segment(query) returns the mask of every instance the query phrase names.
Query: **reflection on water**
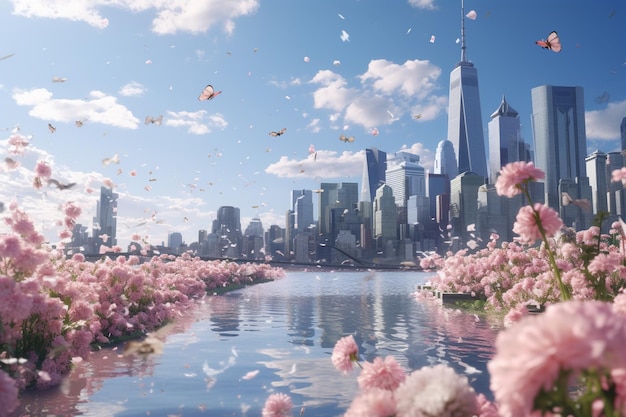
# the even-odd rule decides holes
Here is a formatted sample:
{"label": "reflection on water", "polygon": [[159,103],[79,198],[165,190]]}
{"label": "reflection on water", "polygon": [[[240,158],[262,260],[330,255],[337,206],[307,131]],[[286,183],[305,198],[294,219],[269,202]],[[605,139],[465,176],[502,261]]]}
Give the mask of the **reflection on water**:
{"label": "reflection on water", "polygon": [[146,358],[122,356],[120,350],[107,349],[93,354],[89,361],[79,364],[61,387],[50,391],[28,393],[23,396],[21,409],[14,416],[37,416],[41,415],[86,416],[258,416],[268,394],[275,391],[289,393],[294,401],[296,416],[301,406],[306,408],[305,415],[342,415],[357,391],[357,371],[344,377],[333,368],[330,356],[336,340],[351,333],[359,345],[362,359],[371,360],[376,356],[392,355],[408,370],[436,363],[447,363],[460,373],[466,374],[477,391],[488,393],[486,363],[492,354],[497,327],[483,318],[412,298],[409,294],[429,275],[412,272],[386,272],[374,274],[351,272],[289,272],[286,278],[209,298],[175,324],[166,337],[163,354]]}

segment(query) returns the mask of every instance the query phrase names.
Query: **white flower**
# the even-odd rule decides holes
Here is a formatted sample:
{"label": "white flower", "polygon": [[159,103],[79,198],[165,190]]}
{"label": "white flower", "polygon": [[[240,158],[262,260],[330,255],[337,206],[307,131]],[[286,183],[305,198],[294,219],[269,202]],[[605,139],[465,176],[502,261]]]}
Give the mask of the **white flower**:
{"label": "white flower", "polygon": [[476,394],[469,384],[467,378],[456,374],[454,370],[445,365],[437,365],[433,367],[425,367],[411,373],[398,388],[395,393],[397,404],[397,417],[470,417],[478,413]]}

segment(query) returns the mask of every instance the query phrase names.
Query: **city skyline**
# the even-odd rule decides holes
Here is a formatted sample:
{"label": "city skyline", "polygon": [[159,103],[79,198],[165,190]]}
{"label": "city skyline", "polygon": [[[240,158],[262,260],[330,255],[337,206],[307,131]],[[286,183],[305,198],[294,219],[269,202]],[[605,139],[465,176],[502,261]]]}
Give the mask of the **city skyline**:
{"label": "city skyline", "polygon": [[[84,210],[79,222],[90,229],[100,186],[109,178],[119,196],[117,224],[118,244],[124,247],[136,232],[156,244],[167,240],[168,232],[179,231],[187,242],[196,240],[197,230],[209,229],[219,206],[239,206],[243,224],[258,216],[265,226],[283,224],[288,190],[317,189],[322,182],[361,182],[365,148],[379,148],[391,153],[406,150],[418,154],[425,169],[432,172],[437,144],[447,138],[450,74],[460,57],[460,1],[430,1],[311,3],[252,1],[215,5],[204,2],[193,14],[185,2],[175,14],[162,2],[124,0],[108,7],[86,0],[75,10],[62,4],[32,6],[30,0],[11,0],[0,5],[0,23],[12,34],[0,51],[0,129],[0,151],[20,163],[17,169],[0,166],[0,201],[7,205],[14,197],[53,243],[57,240],[58,205],[70,199]],[[480,102],[484,141],[489,117],[504,96],[519,113],[522,139],[531,144],[532,88],[542,85],[583,86],[587,143],[585,153],[621,150],[620,123],[626,112],[626,68],[622,52],[597,39],[622,39],[626,33],[626,4],[602,4],[592,8],[576,3],[566,8],[533,0],[521,3],[465,0],[465,13],[475,10],[477,19],[465,19],[467,59],[480,69]],[[73,189],[32,188],[33,168],[39,159],[52,166],[53,178],[64,184],[75,182]],[[24,155],[8,154],[8,139],[17,124],[30,142]],[[564,48],[560,53],[543,50],[533,43],[553,30],[558,31]],[[223,92],[212,100],[197,100],[207,83]],[[355,142],[339,141],[341,133]],[[272,131],[285,133],[270,137]]]}

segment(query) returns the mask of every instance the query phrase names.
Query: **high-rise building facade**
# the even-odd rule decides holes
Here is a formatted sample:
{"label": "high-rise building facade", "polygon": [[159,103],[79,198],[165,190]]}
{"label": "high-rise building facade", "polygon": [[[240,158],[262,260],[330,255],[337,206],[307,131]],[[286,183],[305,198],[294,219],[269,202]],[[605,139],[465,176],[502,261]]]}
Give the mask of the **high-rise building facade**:
{"label": "high-rise building facade", "polygon": [[561,193],[566,191],[572,198],[592,199],[585,163],[586,153],[586,141],[583,87],[574,87],[543,85],[531,89],[532,103],[532,125],[536,166],[545,172],[544,187],[544,202],[559,212],[565,224],[569,226],[574,226],[579,230],[589,226],[590,216],[585,216],[580,209],[566,208],[567,213],[563,212]]}
{"label": "high-rise building facade", "polygon": [[387,166],[387,155],[386,153],[375,148],[367,148],[365,151],[365,156],[362,180],[361,196],[360,201],[364,201],[373,202],[377,188],[381,185],[385,183],[385,173]]}
{"label": "high-rise building facade", "polygon": [[388,159],[386,173],[385,171],[386,184],[392,188],[395,199],[395,202],[398,207],[406,207],[406,203],[409,197],[415,195],[422,196],[426,196],[426,181],[424,168],[420,163],[420,156],[407,152],[401,151],[394,154]]}
{"label": "high-rise building facade", "polygon": [[499,172],[503,166],[511,162],[518,161],[528,161],[529,157],[526,145],[521,137],[521,127],[519,113],[509,105],[504,96],[498,108],[491,115],[491,120],[488,124],[489,144],[489,182],[494,185]]}
{"label": "high-rise building facade", "polygon": [[101,186],[100,200],[97,202],[96,213],[92,233],[96,247],[94,248],[96,252],[99,251],[101,244],[110,247],[117,246],[116,232],[117,216],[117,203],[119,195],[107,187]]}
{"label": "high-rise building facade", "polygon": [[461,60],[452,71],[450,75],[449,105],[448,116],[448,140],[453,143],[458,163],[458,174],[470,171],[487,178],[487,168],[485,147],[482,123],[482,116],[480,104],[478,78],[477,70],[472,63],[466,59],[466,49],[464,20],[465,16],[462,2],[461,13]]}
{"label": "high-rise building facade", "polygon": [[595,214],[608,211],[607,198],[608,189],[607,166],[607,154],[596,150],[585,158],[586,168],[592,193],[592,199],[591,201],[593,214]]}
{"label": "high-rise building facade", "polygon": [[345,209],[352,210],[358,205],[358,183],[341,183],[321,183],[320,188],[323,191],[319,193],[319,214],[318,218],[319,228],[319,233],[323,235],[330,235],[333,231],[331,227],[331,218],[330,211],[333,209]]}
{"label": "high-rise building facade", "polygon": [[447,175],[449,179],[456,177],[458,173],[457,161],[453,143],[448,140],[443,140],[438,143],[436,150],[434,162],[434,168],[433,170],[435,174],[443,174]]}
{"label": "high-rise building facade", "polygon": [[312,190],[292,190],[291,195],[291,208],[294,214],[294,229],[297,231],[303,231],[309,227],[314,223],[313,214],[313,207]]}
{"label": "high-rise building facade", "polygon": [[391,187],[387,185],[383,185],[377,189],[375,198],[373,203],[374,221],[374,237],[377,242],[377,247],[384,247],[387,241],[396,240],[397,236],[396,209],[395,200]]}
{"label": "high-rise building facade", "polygon": [[212,233],[219,237],[221,256],[232,257],[237,257],[241,255],[242,241],[243,235],[241,231],[240,212],[240,208],[229,206],[220,206],[217,211],[217,218],[213,221],[212,228]]}
{"label": "high-rise building facade", "polygon": [[[622,151],[626,149],[626,117],[624,117],[621,122],[620,126],[621,146]],[[626,154],[624,157],[626,158]]]}

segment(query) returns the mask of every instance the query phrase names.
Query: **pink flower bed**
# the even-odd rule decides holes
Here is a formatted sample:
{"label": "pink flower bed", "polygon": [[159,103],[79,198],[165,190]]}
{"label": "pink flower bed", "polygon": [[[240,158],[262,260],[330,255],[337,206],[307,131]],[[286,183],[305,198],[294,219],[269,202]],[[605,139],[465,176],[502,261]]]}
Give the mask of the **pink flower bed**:
{"label": "pink flower bed", "polygon": [[[239,264],[223,261],[204,261],[188,254],[178,257],[167,255],[156,256],[143,263],[138,256],[105,258],[95,262],[87,262],[82,254],[76,254],[69,260],[59,251],[50,249],[25,213],[13,202],[9,207],[9,214],[4,220],[11,232],[0,235],[0,405],[0,417],[7,415],[17,406],[17,391],[33,386],[45,388],[59,384],[62,377],[71,370],[72,362],[88,358],[92,345],[119,341],[124,338],[143,335],[172,321],[184,310],[193,306],[194,302],[219,288],[251,283],[284,277],[283,271],[265,264]],[[69,202],[65,208],[66,230],[73,226],[73,221],[81,212]]]}

